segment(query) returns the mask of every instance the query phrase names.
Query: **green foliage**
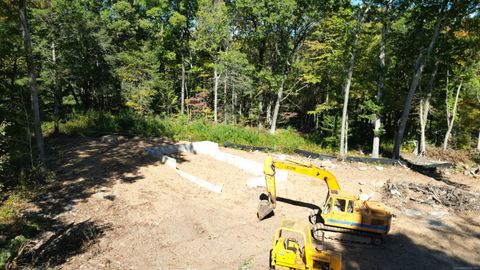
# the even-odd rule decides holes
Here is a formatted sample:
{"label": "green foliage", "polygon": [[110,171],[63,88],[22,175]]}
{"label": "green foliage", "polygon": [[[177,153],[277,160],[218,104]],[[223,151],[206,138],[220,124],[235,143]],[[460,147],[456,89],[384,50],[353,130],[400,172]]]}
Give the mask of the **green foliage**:
{"label": "green foliage", "polygon": [[[215,124],[201,119],[197,120],[189,120],[185,117],[173,118],[167,118],[148,115],[144,116],[140,116],[134,113],[126,111],[115,115],[93,111],[82,114],[77,113],[69,116],[69,120],[64,123],[60,126],[60,132],[67,135],[96,136],[115,133],[131,136],[138,135],[148,137],[167,137],[177,141],[186,140],[194,141],[209,140],[222,144],[226,142],[256,146],[270,147],[279,151],[293,152],[294,149],[301,149],[311,151],[321,152],[326,151],[321,146],[312,141],[311,137],[305,137],[291,128],[279,130],[278,134],[272,135],[265,131],[259,131],[258,128],[244,127],[236,125],[224,124]],[[52,125],[44,125],[45,132],[53,132]]]}
{"label": "green foliage", "polygon": [[[212,1],[208,0],[156,1],[145,0],[135,1],[52,0],[41,2],[28,2],[28,17],[31,27],[34,62],[38,76],[41,115],[45,126],[52,131],[54,118],[59,120],[63,134],[84,134],[125,132],[147,136],[167,136],[178,139],[207,139],[286,148],[332,149],[338,145],[340,115],[343,108],[344,85],[358,19],[355,15],[362,6],[370,5],[355,51],[355,63],[348,107],[348,149],[370,150],[373,135],[381,136],[381,148],[388,154],[390,141],[395,137],[399,117],[402,113],[407,89],[416,65],[417,56],[428,46],[441,2],[392,1],[387,11],[383,2],[369,1],[353,4],[349,1],[261,0]],[[454,89],[461,77],[463,84],[451,146],[457,148],[473,148],[480,124],[479,28],[478,1],[448,1],[449,14],[437,43],[424,69],[405,136],[407,141],[416,139],[418,131],[418,99],[425,96],[435,60],[439,63],[431,96],[431,108],[428,120],[427,140],[433,144],[440,144],[446,131],[446,79],[448,74],[450,91]],[[25,61],[17,1],[1,1],[0,6],[0,136],[0,184],[4,186],[26,185],[33,189],[42,184],[36,171],[37,155],[32,134],[32,117],[28,74]],[[278,123],[282,128],[276,138],[264,133],[264,128],[273,125],[273,113],[277,100],[279,104]],[[229,125],[212,125],[214,101],[213,84],[218,81],[218,120]],[[381,69],[379,61],[382,27],[386,23],[385,68]],[[200,114],[191,105],[181,108],[181,104],[194,99],[202,94]],[[374,135],[373,118],[378,115],[382,122],[381,130]],[[381,97],[377,98],[381,73],[384,84]],[[213,78],[214,70],[219,78]]]}
{"label": "green foliage", "polygon": [[0,268],[5,268],[6,265],[10,258],[16,255],[17,250],[21,247],[23,243],[24,243],[29,240],[25,236],[21,235],[19,235],[14,238],[10,240],[6,243],[4,248],[0,248]]}

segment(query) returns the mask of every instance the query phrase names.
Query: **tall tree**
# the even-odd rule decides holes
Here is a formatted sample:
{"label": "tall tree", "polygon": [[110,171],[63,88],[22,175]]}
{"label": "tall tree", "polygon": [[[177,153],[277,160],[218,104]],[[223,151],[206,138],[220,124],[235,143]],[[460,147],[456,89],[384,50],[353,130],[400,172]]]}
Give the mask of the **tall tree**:
{"label": "tall tree", "polygon": [[26,62],[28,71],[29,83],[31,91],[31,100],[32,110],[34,122],[34,131],[36,143],[38,149],[39,155],[39,159],[45,169],[47,165],[44,147],[43,136],[41,125],[38,90],[37,83],[37,75],[35,65],[33,58],[32,51],[31,36],[28,21],[27,5],[26,0],[20,0],[20,19],[23,31],[23,38]]}
{"label": "tall tree", "polygon": [[371,6],[367,5],[366,7],[362,8],[359,12],[357,25],[355,29],[353,42],[350,54],[350,58],[347,76],[344,89],[344,98],[342,115],[342,119],[340,141],[340,155],[343,159],[347,155],[346,145],[347,135],[346,137],[347,116],[350,88],[352,79],[355,60],[356,49],[358,42],[358,40],[366,14]]}
{"label": "tall tree", "polygon": [[196,20],[197,26],[193,35],[195,39],[193,45],[196,50],[204,50],[210,57],[213,62],[206,64],[213,69],[213,87],[212,91],[214,96],[213,98],[214,102],[214,122],[218,122],[218,91],[220,76],[219,69],[220,52],[225,50],[225,44],[229,38],[227,10],[224,2],[220,0],[211,1],[205,0],[200,2],[199,9]]}
{"label": "tall tree", "polygon": [[460,79],[459,85],[458,85],[454,99],[453,103],[453,107],[454,108],[450,109],[450,99],[448,82],[447,80],[446,97],[446,102],[447,124],[447,129],[446,133],[444,137],[443,148],[443,150],[446,150],[448,145],[448,140],[449,142],[451,132],[454,124],[457,112],[457,106],[461,89],[463,83],[463,79]]}
{"label": "tall tree", "polygon": [[[382,93],[384,90],[385,81],[386,55],[386,43],[388,28],[388,19],[390,10],[390,0],[382,1],[382,11],[380,15],[381,27],[381,34],[379,50],[379,71],[377,91],[376,98],[376,102],[380,104],[382,97]],[[381,121],[379,113],[376,113],[374,121],[374,134],[372,150],[372,158],[379,158],[380,139],[381,125]]]}
{"label": "tall tree", "polygon": [[435,81],[438,70],[439,63],[439,59],[437,57],[434,64],[433,70],[430,76],[426,91],[426,96],[421,98],[419,106],[420,110],[419,114],[420,122],[420,140],[418,150],[418,155],[423,156],[426,154],[426,128],[430,107],[432,97],[432,93],[434,86]]}
{"label": "tall tree", "polygon": [[398,159],[400,154],[400,149],[410,112],[414,95],[419,83],[426,63],[430,57],[431,53],[435,46],[440,32],[443,28],[449,1],[447,0],[443,0],[438,8],[438,12],[432,35],[428,46],[425,52],[423,48],[422,48],[417,57],[415,65],[415,70],[409,89],[406,99],[397,134],[394,147],[393,154],[393,159]]}

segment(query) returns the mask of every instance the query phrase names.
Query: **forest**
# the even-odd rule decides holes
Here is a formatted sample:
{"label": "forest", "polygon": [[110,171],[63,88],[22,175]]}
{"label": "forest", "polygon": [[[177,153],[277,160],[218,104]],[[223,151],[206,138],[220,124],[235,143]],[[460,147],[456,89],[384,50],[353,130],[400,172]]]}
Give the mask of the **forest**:
{"label": "forest", "polygon": [[36,175],[49,167],[49,137],[82,135],[95,136],[111,133],[152,136],[165,136],[175,139],[207,139],[265,146],[305,147],[309,150],[334,152],[343,158],[352,150],[374,157],[398,158],[402,151],[416,146],[419,155],[424,155],[428,145],[449,149],[480,150],[480,3],[475,0],[374,0],[354,1],[312,0],[70,0],[1,0],[0,8],[0,189]]}

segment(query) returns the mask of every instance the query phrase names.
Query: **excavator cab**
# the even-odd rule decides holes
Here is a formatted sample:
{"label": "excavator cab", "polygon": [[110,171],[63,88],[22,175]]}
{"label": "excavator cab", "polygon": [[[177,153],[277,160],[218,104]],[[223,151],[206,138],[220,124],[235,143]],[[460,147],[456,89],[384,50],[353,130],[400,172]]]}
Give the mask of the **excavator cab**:
{"label": "excavator cab", "polygon": [[340,192],[339,195],[332,195],[328,197],[320,215],[324,225],[344,228],[366,232],[373,233],[382,236],[386,235],[390,230],[391,214],[384,209],[381,203],[373,201],[362,201],[356,196]]}
{"label": "excavator cab", "polygon": [[323,270],[340,270],[342,266],[342,261],[340,253],[322,249],[315,246],[312,241],[312,237],[310,227],[308,224],[293,220],[283,220],[275,233],[273,248],[271,251],[270,264],[270,269],[300,269],[304,270],[308,269]]}

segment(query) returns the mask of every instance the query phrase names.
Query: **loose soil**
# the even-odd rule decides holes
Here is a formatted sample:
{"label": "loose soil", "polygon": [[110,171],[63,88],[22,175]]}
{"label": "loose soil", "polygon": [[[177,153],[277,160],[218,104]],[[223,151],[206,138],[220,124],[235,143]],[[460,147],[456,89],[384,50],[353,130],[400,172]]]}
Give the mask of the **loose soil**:
{"label": "loose soil", "polygon": [[[62,258],[48,261],[43,265],[59,269],[240,269],[268,269],[269,255],[275,230],[283,218],[293,218],[307,221],[311,206],[321,205],[327,193],[325,184],[314,179],[290,173],[287,183],[279,187],[278,196],[286,199],[279,202],[274,216],[259,223],[256,216],[259,195],[263,192],[263,188],[249,189],[246,184],[251,175],[233,166],[216,160],[206,155],[176,154],[177,167],[198,177],[224,186],[221,194],[212,193],[189,182],[177,175],[173,169],[150,158],[144,153],[144,147],[172,143],[163,139],[123,139],[117,142],[102,142],[98,139],[83,138],[71,139],[57,139],[48,142],[55,148],[58,183],[52,187],[50,193],[35,201],[31,214],[40,214],[61,224],[75,224],[88,221],[92,228],[102,228],[101,233],[96,230],[81,229],[90,233],[76,243],[78,250],[65,252]],[[460,211],[440,205],[422,204],[385,192],[384,184],[405,182],[427,185],[444,186],[448,184],[399,166],[382,166],[353,163],[332,162],[330,170],[337,176],[342,189],[357,193],[361,191],[368,194],[375,200],[383,201],[395,216],[389,236],[381,247],[326,240],[328,245],[343,254],[344,269],[455,269],[477,269],[480,265],[480,219],[478,212]],[[450,174],[448,180],[465,185],[471,192],[479,192],[480,183],[460,174]],[[221,150],[262,163],[266,154],[261,152],[248,152],[230,149]]]}

